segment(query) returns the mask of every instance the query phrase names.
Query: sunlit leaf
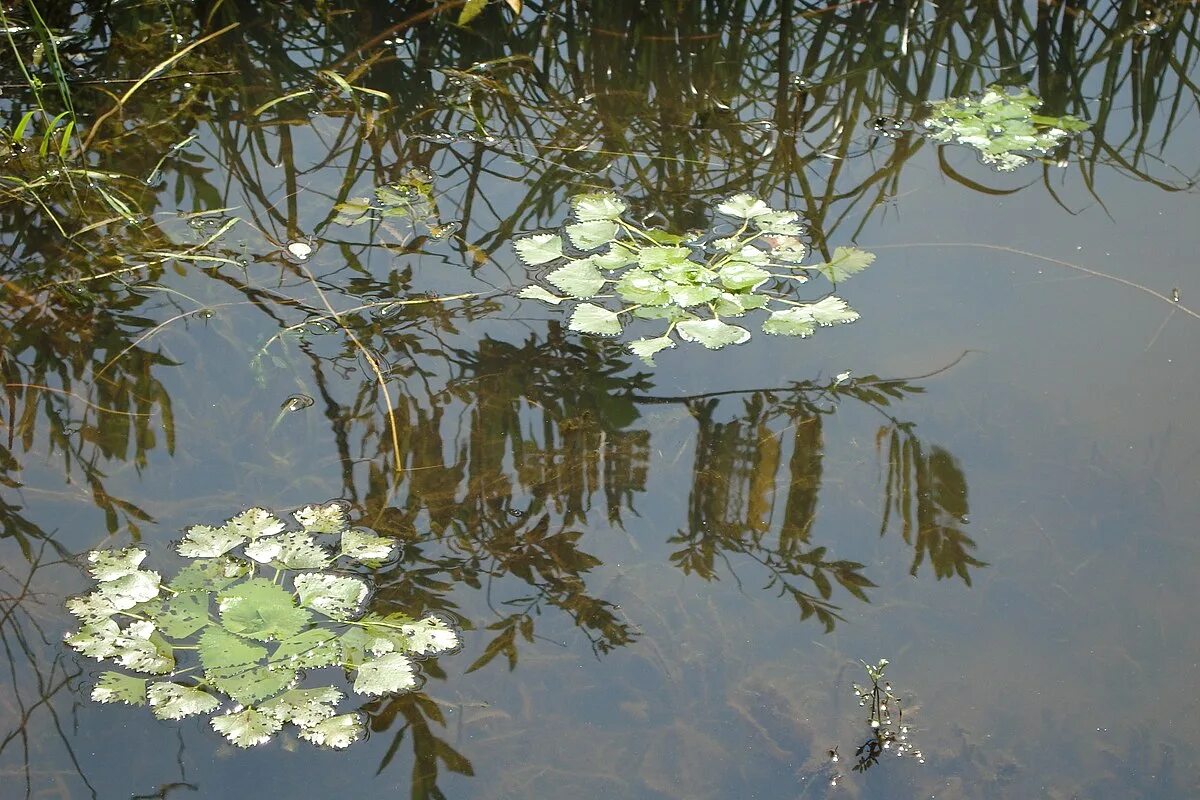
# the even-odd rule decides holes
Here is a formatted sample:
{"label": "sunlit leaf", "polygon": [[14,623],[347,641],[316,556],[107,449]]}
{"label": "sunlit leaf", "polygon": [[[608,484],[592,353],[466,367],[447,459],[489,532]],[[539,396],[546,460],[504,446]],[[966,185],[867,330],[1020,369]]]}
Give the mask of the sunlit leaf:
{"label": "sunlit leaf", "polygon": [[223,555],[246,542],[246,537],[239,533],[235,533],[224,527],[219,528],[203,525],[196,525],[187,529],[183,538],[177,546],[178,553],[182,556],[190,558],[209,558]]}
{"label": "sunlit leaf", "polygon": [[666,285],[672,301],[680,307],[685,308],[708,303],[717,298],[721,293],[717,287],[708,285],[682,284],[668,281]]}
{"label": "sunlit leaf", "polygon": [[378,658],[364,662],[357,668],[354,689],[359,694],[375,696],[410,690],[416,687],[417,683],[413,661],[407,656],[400,653],[389,653]]}
{"label": "sunlit leaf", "polygon": [[344,507],[339,503],[331,503],[321,506],[315,505],[305,506],[292,514],[307,533],[318,534],[335,534],[344,531],[348,524]]}
{"label": "sunlit leaf", "polygon": [[264,536],[270,536],[278,533],[284,529],[284,523],[272,514],[264,509],[260,508],[251,508],[232,518],[222,527],[231,534],[254,540]]}
{"label": "sunlit leaf", "polygon": [[86,555],[89,563],[88,571],[94,579],[100,582],[111,581],[134,573],[139,571],[138,566],[147,556],[146,551],[133,547],[128,547],[119,550],[111,549],[93,550]]}
{"label": "sunlit leaf", "polygon": [[548,274],[545,279],[561,291],[575,298],[582,299],[592,297],[600,291],[605,282],[605,278],[589,259],[580,259],[570,261],[565,265]]}
{"label": "sunlit leaf", "polygon": [[274,536],[261,538],[247,546],[244,551],[245,555],[261,563],[269,563],[283,569],[323,569],[333,562],[329,552],[308,535],[302,532],[290,531]]}
{"label": "sunlit leaf", "polygon": [[569,328],[574,331],[585,333],[608,335],[617,335],[621,333],[622,327],[617,313],[596,305],[588,303],[581,303],[575,309],[569,321]]}
{"label": "sunlit leaf", "polygon": [[633,316],[643,319],[663,319],[669,322],[678,322],[683,320],[698,319],[695,315],[677,306],[669,305],[664,307],[644,306],[636,309],[632,312]]}
{"label": "sunlit leaf", "polygon": [[634,249],[621,242],[614,242],[606,252],[601,253],[590,256],[590,260],[599,268],[606,271],[612,271],[637,262],[638,252]]}
{"label": "sunlit leaf", "polygon": [[368,592],[368,585],[358,578],[317,573],[303,573],[294,577],[294,585],[302,606],[312,609],[335,619],[342,619],[356,615]]}
{"label": "sunlit leaf", "polygon": [[161,682],[150,685],[145,693],[156,719],[175,720],[194,715],[212,712],[220,706],[220,701],[204,690],[171,682]]}
{"label": "sunlit leaf", "polygon": [[580,194],[571,198],[571,204],[576,219],[580,221],[603,220],[614,220],[620,217],[627,209],[627,204],[624,199],[612,194],[594,193],[596,194]]}
{"label": "sunlit leaf", "polygon": [[688,261],[689,250],[685,247],[675,246],[652,245],[641,248],[637,254],[637,262],[643,269],[651,271],[674,265],[681,265]]}
{"label": "sunlit leaf", "polygon": [[208,592],[192,591],[179,593],[167,601],[161,613],[156,616],[155,621],[161,631],[167,636],[177,639],[181,639],[191,635],[209,623],[210,596]]}
{"label": "sunlit leaf", "polygon": [[713,312],[719,316],[741,316],[747,311],[761,308],[767,304],[769,298],[762,295],[743,292],[738,293],[722,292],[713,305]]}
{"label": "sunlit leaf", "polygon": [[299,736],[315,744],[340,749],[348,746],[363,737],[365,730],[363,722],[359,714],[351,713],[331,717],[312,726],[300,729]]}
{"label": "sunlit leaf", "polygon": [[514,247],[521,260],[529,266],[537,266],[554,260],[563,257],[562,242],[559,236],[555,234],[537,234],[515,240]]}
{"label": "sunlit leaf", "polygon": [[564,228],[568,238],[575,247],[581,250],[592,250],[610,242],[617,236],[618,226],[615,222],[604,220],[592,220],[568,225]]}
{"label": "sunlit leaf", "polygon": [[829,296],[815,303],[802,307],[818,325],[828,326],[837,323],[849,323],[859,319],[859,314],[848,307],[847,302],[837,296]]}
{"label": "sunlit leaf", "polygon": [[810,313],[801,308],[790,308],[786,310],[773,312],[763,325],[762,330],[766,333],[776,335],[786,335],[806,337],[812,334],[815,329],[815,324]]}
{"label": "sunlit leaf", "polygon": [[679,323],[676,329],[684,340],[698,342],[710,349],[719,349],[728,345],[745,343],[751,336],[750,332],[746,329],[728,324],[716,319],[688,320]]}
{"label": "sunlit leaf", "polygon": [[341,650],[338,637],[330,631],[324,629],[316,628],[299,633],[280,642],[270,658],[271,663],[297,669],[313,669],[338,664],[341,660]]}
{"label": "sunlit leaf", "polygon": [[91,692],[91,699],[103,703],[111,703],[120,702],[132,705],[145,705],[147,701],[146,690],[147,679],[110,671],[106,671],[100,675],[98,682]]}
{"label": "sunlit leaf", "polygon": [[534,285],[524,287],[518,294],[518,298],[539,300],[556,305],[569,298],[557,296],[540,286]]}
{"label": "sunlit leaf", "polygon": [[795,212],[787,211],[772,211],[771,213],[758,215],[753,220],[756,228],[763,233],[770,233],[782,235],[799,235],[805,232],[805,226],[797,224],[798,216]]}
{"label": "sunlit leaf", "polygon": [[287,691],[259,706],[261,712],[282,722],[289,722],[305,728],[314,726],[335,714],[335,707],[343,698],[342,693],[331,686],[311,689],[295,689]]}
{"label": "sunlit leaf", "polygon": [[814,264],[811,268],[818,270],[833,283],[840,283],[849,277],[865,269],[872,264],[875,259],[875,254],[854,247],[836,247],[829,263]]}
{"label": "sunlit leaf", "polygon": [[311,614],[295,605],[294,597],[283,588],[265,579],[258,578],[245,581],[219,594],[219,609],[223,626],[229,632],[261,641],[287,638],[306,628],[312,620]]}
{"label": "sunlit leaf", "polygon": [[113,600],[101,592],[95,591],[86,595],[68,599],[65,604],[68,611],[85,622],[95,622],[110,617],[119,611]]}
{"label": "sunlit leaf", "polygon": [[343,531],[341,538],[340,555],[362,562],[379,562],[392,558],[397,548],[395,540],[379,536],[367,530],[353,528]]}
{"label": "sunlit leaf", "polygon": [[736,291],[749,289],[753,290],[770,279],[770,273],[759,267],[747,262],[738,261],[724,265],[718,272],[718,279],[726,288]]}
{"label": "sunlit leaf", "polygon": [[774,213],[772,209],[764,201],[749,194],[743,193],[731,197],[717,206],[717,211],[724,214],[744,219],[750,219],[761,216]]}
{"label": "sunlit leaf", "polygon": [[211,719],[212,728],[222,734],[232,743],[239,747],[246,748],[267,742],[283,725],[278,720],[253,708],[248,708],[239,712],[216,716]]}
{"label": "sunlit leaf", "polygon": [[156,572],[143,571],[139,570],[116,579],[99,584],[97,591],[112,603],[118,609],[125,610],[158,597],[160,590],[161,576]]}
{"label": "sunlit leaf", "polygon": [[519,15],[522,10],[522,0],[505,0],[508,6],[512,9],[514,13]]}
{"label": "sunlit leaf", "polygon": [[86,656],[98,659],[103,659],[115,656],[119,650],[117,642],[121,632],[118,624],[113,620],[105,618],[83,625],[77,632],[68,633],[63,640],[71,647]]}
{"label": "sunlit leaf", "polygon": [[734,237],[725,237],[712,240],[710,244],[716,249],[729,252],[740,249],[743,245],[741,239]]}
{"label": "sunlit leaf", "polygon": [[194,561],[186,566],[166,585],[175,592],[201,591],[216,592],[230,585],[251,572],[253,568],[251,564],[239,559],[225,556],[216,558],[204,558]]}
{"label": "sunlit leaf", "polygon": [[170,645],[157,632],[153,623],[148,621],[136,621],[127,626],[115,640],[116,653],[112,657],[122,666],[140,672],[152,674],[164,674],[174,669],[175,663]]}
{"label": "sunlit leaf", "polygon": [[400,631],[408,637],[407,650],[417,655],[433,655],[445,653],[458,647],[460,643],[458,633],[443,619],[433,616],[429,616],[420,620],[401,625]]}
{"label": "sunlit leaf", "polygon": [[457,24],[461,26],[467,25],[483,11],[487,4],[488,0],[466,0],[460,13]]}
{"label": "sunlit leaf", "polygon": [[631,304],[648,305],[665,305],[671,301],[671,296],[665,283],[655,275],[640,269],[630,269],[625,272],[617,283],[615,289],[622,299]]}
{"label": "sunlit leaf", "polygon": [[648,365],[655,366],[653,356],[662,350],[675,347],[675,342],[668,335],[654,338],[640,338],[628,343],[627,348]]}

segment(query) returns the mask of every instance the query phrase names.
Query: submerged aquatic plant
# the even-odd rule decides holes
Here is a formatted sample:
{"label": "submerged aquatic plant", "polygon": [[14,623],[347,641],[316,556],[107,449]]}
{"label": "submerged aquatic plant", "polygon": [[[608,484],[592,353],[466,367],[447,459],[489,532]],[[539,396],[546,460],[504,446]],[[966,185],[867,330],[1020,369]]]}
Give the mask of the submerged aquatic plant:
{"label": "submerged aquatic plant", "polygon": [[950,98],[933,104],[929,116],[923,123],[935,141],[963,144],[976,148],[982,162],[1005,171],[1013,170],[1032,160],[1025,153],[1047,154],[1073,134],[1086,130],[1090,124],[1071,115],[1052,117],[1035,114],[1034,110],[1042,106],[1042,101],[1023,86],[1015,94],[1006,92],[1002,87],[992,86],[979,99],[969,96]]}
{"label": "submerged aquatic plant", "polygon": [[[211,713],[210,725],[240,748],[265,743],[287,723],[297,725],[300,736],[316,744],[342,748],[362,737],[364,728],[358,713],[336,714],[344,693],[332,685],[300,687],[302,672],[333,666],[354,674],[353,690],[361,695],[380,696],[413,689],[418,682],[414,659],[448,652],[459,646],[458,632],[440,616],[415,619],[402,613],[362,613],[371,586],[364,578],[333,566],[343,560],[371,568],[393,557],[397,544],[370,531],[349,527],[341,504],[304,507],[293,514],[301,529],[285,530],[285,523],[261,508],[251,508],[218,527],[196,525],[187,529],[176,550],[193,561],[169,581],[139,566],[148,553],[136,547],[96,550],[88,554],[89,572],[99,585],[93,592],[67,601],[67,609],[82,621],[80,629],[64,637],[68,645],[86,656],[113,661],[136,674],[103,672],[91,694],[94,701],[149,705],[155,717],[166,720]],[[339,538],[336,552],[319,541],[321,536]]]}
{"label": "submerged aquatic plant", "polygon": [[[863,772],[879,762],[880,758],[889,751],[897,757],[909,755],[919,763],[924,764],[924,755],[910,740],[910,729],[904,722],[900,698],[894,693],[892,685],[885,677],[885,671],[890,662],[886,659],[880,659],[875,665],[861,661],[871,683],[870,688],[852,683],[852,688],[860,707],[868,708],[869,735],[855,750],[855,762],[851,769],[855,772]],[[840,760],[839,748],[835,747],[829,751],[830,762],[836,765]],[[829,783],[836,786],[842,777],[835,767]]]}
{"label": "submerged aquatic plant", "polygon": [[795,285],[808,281],[810,273],[820,273],[836,285],[873,263],[874,255],[854,247],[837,247],[828,263],[802,264],[811,252],[796,212],[774,209],[750,194],[738,194],[717,205],[718,212],[737,221],[737,229],[689,238],[654,228],[644,228],[623,217],[629,205],[617,195],[583,194],[572,197],[573,220],[564,225],[561,232],[537,234],[515,240],[517,254],[527,266],[551,268],[543,280],[563,294],[554,293],[539,285],[526,286],[518,296],[554,304],[603,298],[615,300],[615,307],[580,301],[571,314],[569,329],[584,333],[618,336],[629,318],[660,321],[666,328],[657,336],[630,341],[628,349],[652,366],[655,353],[675,346],[674,334],[683,341],[697,342],[712,350],[748,341],[751,331],[725,321],[760,309],[769,314],[761,327],[765,333],[807,337],[819,326],[852,322],[860,317],[840,298],[831,294],[815,301],[799,301],[789,296]]}

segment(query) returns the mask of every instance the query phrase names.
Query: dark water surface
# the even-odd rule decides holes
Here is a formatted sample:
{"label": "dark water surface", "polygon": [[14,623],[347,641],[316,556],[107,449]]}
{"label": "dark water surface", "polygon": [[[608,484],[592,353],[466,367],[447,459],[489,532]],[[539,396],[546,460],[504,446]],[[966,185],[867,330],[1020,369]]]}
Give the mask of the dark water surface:
{"label": "dark water surface", "polygon": [[[526,2],[520,16],[498,1],[462,29],[459,3],[243,3],[37,3],[59,40],[81,136],[65,164],[103,172],[72,190],[34,148],[8,155],[0,183],[0,375],[0,609],[0,795],[42,798],[278,797],[561,798],[1180,798],[1200,796],[1200,638],[1197,634],[1200,496],[1200,229],[1196,4],[854,3],[815,8],[789,2]],[[64,648],[64,599],[89,587],[79,557],[92,547],[141,545],[156,569],[175,570],[172,543],[189,524],[215,524],[252,505],[283,511],[335,497],[349,501],[352,520],[405,543],[401,561],[380,571],[374,609],[446,613],[463,628],[463,651],[423,663],[422,691],[367,703],[369,740],[335,753],[285,735],[252,750],[235,749],[199,718],[160,723],[146,710],[88,700],[101,665]],[[573,194],[604,189],[627,197],[635,215],[678,232],[708,225],[721,198],[747,191],[802,215],[820,252],[855,243],[879,258],[839,291],[863,317],[803,340],[762,335],[715,353],[684,345],[644,366],[617,341],[568,332],[568,311],[514,296],[540,273],[519,263],[512,238],[561,224]],[[1074,114],[1093,124],[1056,154],[1006,174],[979,163],[969,148],[927,141],[917,123],[928,103],[996,84],[1031,86],[1049,115]],[[882,657],[925,761],[889,756],[861,774],[849,770],[867,728],[850,686]],[[62,104],[24,3],[8,13],[1,120],[10,131],[32,104],[11,49],[43,80],[46,107]],[[335,205],[415,175],[433,179],[418,214],[353,226],[338,223]],[[96,122],[137,79],[202,36],[236,26],[163,67],[108,118]],[[389,307],[387,301],[459,295],[467,298]],[[324,70],[389,97],[346,90]],[[316,402],[280,414],[293,394]],[[388,395],[359,347],[373,352]]]}

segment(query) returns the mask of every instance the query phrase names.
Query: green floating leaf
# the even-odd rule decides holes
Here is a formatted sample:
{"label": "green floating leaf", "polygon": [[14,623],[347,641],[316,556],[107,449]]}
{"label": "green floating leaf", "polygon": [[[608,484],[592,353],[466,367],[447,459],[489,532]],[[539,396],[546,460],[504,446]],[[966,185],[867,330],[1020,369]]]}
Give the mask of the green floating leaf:
{"label": "green floating leaf", "polygon": [[581,303],[575,309],[569,321],[569,329],[578,332],[605,335],[617,335],[621,333],[622,327],[617,313],[596,305],[588,303]]}
{"label": "green floating leaf", "polygon": [[803,234],[806,228],[797,222],[798,216],[795,212],[787,211],[772,211],[771,213],[756,216],[753,221],[756,228],[763,233],[794,236]]}
{"label": "green floating leaf", "polygon": [[101,592],[95,591],[84,596],[71,598],[66,601],[66,607],[69,612],[83,621],[88,623],[95,622],[108,618],[120,611],[111,599]]}
{"label": "green floating leaf", "polygon": [[188,528],[182,540],[177,546],[178,553],[182,556],[190,558],[209,558],[221,556],[246,542],[246,537],[240,534],[232,532],[224,527],[219,528],[203,525],[197,525]]}
{"label": "green floating leaf", "polygon": [[220,701],[204,690],[171,682],[161,682],[151,685],[145,692],[155,717],[164,720],[176,720],[189,716],[212,712],[220,706]]}
{"label": "green floating leaf", "polygon": [[417,655],[435,655],[448,652],[458,647],[460,642],[457,632],[443,619],[433,616],[429,616],[420,620],[401,625],[400,630],[408,638],[406,650]]}
{"label": "green floating leaf", "polygon": [[625,272],[617,283],[615,289],[622,299],[631,304],[662,306],[671,302],[671,296],[666,283],[652,273],[639,269],[630,269]]}
{"label": "green floating leaf", "polygon": [[361,562],[380,562],[392,558],[397,548],[395,540],[379,536],[367,530],[361,529],[348,529],[342,533],[339,555],[347,557]]}
{"label": "green floating leaf", "polygon": [[616,270],[637,262],[638,251],[621,242],[614,242],[606,252],[592,255],[589,259],[599,268],[606,271]]}
{"label": "green floating leaf", "polygon": [[610,242],[616,237],[619,227],[615,222],[604,220],[594,220],[581,222],[565,226],[565,232],[572,245],[581,250],[592,250]]}
{"label": "green floating leaf", "polygon": [[539,300],[556,305],[569,298],[554,295],[542,287],[535,285],[530,285],[520,290],[518,297],[525,299],[530,299]]}
{"label": "green floating leaf", "polygon": [[641,319],[664,319],[671,323],[676,323],[684,320],[699,319],[695,315],[677,306],[670,305],[662,307],[645,306],[633,310],[632,315]]}
{"label": "green floating leaf", "polygon": [[840,283],[849,277],[862,271],[872,264],[875,259],[875,254],[854,247],[837,247],[830,262],[813,265],[812,268],[819,271],[835,284]]}
{"label": "green floating leaf", "polygon": [[546,275],[546,280],[560,290],[574,298],[581,299],[590,298],[599,292],[606,281],[604,277],[589,259],[570,260],[566,265]]}
{"label": "green floating leaf", "polygon": [[628,206],[624,199],[612,194],[600,193],[574,195],[571,199],[571,203],[575,217],[580,221],[603,220],[616,220],[626,211]]}
{"label": "green floating leaf", "polygon": [[685,266],[691,263],[688,259],[689,251],[686,247],[659,245],[652,245],[641,248],[637,254],[637,262],[643,269],[651,271],[662,269],[671,266]]}
{"label": "green floating leaf", "polygon": [[294,585],[302,606],[312,609],[335,619],[343,619],[355,616],[368,593],[368,585],[357,578],[316,573],[303,573],[294,577]]}
{"label": "green floating leaf", "polygon": [[130,575],[139,571],[138,566],[146,557],[148,553],[138,548],[128,547],[119,550],[109,549],[90,551],[87,557],[90,565],[88,571],[91,576],[99,582],[107,582]]}
{"label": "green floating leaf", "polygon": [[217,592],[251,573],[253,569],[252,565],[242,560],[226,556],[214,558],[205,558],[194,561],[186,566],[166,585],[175,592],[203,591]]}
{"label": "green floating leaf", "polygon": [[302,632],[280,642],[270,659],[271,664],[277,664],[296,669],[311,669],[334,665],[340,663],[342,658],[338,637],[330,631],[317,628]]}
{"label": "green floating leaf", "polygon": [[150,674],[164,674],[174,669],[175,663],[170,645],[157,632],[154,623],[147,621],[135,621],[127,626],[115,641],[116,653],[111,657],[120,665],[133,670]]}
{"label": "green floating leaf", "polygon": [[97,591],[113,604],[118,610],[128,610],[139,604],[155,599],[159,595],[161,578],[158,573],[140,570],[100,584]]}
{"label": "green floating leaf", "polygon": [[280,721],[254,708],[248,708],[242,711],[213,717],[211,723],[212,728],[222,734],[232,743],[239,747],[246,748],[267,742],[283,726]]}
{"label": "green floating leaf", "polygon": [[712,307],[715,314],[722,317],[729,316],[742,316],[746,311],[761,308],[766,305],[769,300],[767,296],[749,293],[736,293],[724,292],[716,299]]}
{"label": "green floating leaf", "polygon": [[92,658],[101,659],[111,658],[119,652],[118,641],[121,634],[119,626],[114,620],[105,618],[83,625],[80,630],[66,635],[63,640],[71,647],[84,655]]}
{"label": "green floating leaf", "polygon": [[244,549],[245,555],[261,563],[269,563],[281,569],[324,569],[330,565],[332,558],[329,553],[308,535],[302,532],[290,531],[279,535],[258,539]]}
{"label": "green floating leaf", "polygon": [[844,300],[835,296],[829,296],[817,302],[803,307],[816,323],[823,326],[827,326],[837,323],[849,323],[859,319],[859,314],[850,308]]}
{"label": "green floating leaf", "polygon": [[774,213],[772,208],[760,199],[746,193],[741,193],[731,197],[717,206],[718,212],[743,219],[750,219]]}
{"label": "green floating leaf", "polygon": [[225,629],[231,633],[262,641],[288,638],[306,628],[313,621],[310,613],[295,606],[294,597],[283,588],[265,579],[258,578],[246,581],[219,594],[219,606],[222,623]]}
{"label": "green floating leaf", "polygon": [[334,502],[321,506],[314,505],[306,506],[296,511],[293,515],[303,528],[306,533],[315,534],[335,534],[340,533],[346,529],[348,524],[344,507],[339,503]]}
{"label": "green floating leaf", "polygon": [[776,335],[786,335],[804,337],[811,335],[815,329],[815,324],[810,314],[804,308],[790,308],[783,311],[772,312],[768,319],[764,322],[762,329],[765,333]]}
{"label": "green floating leaf", "polygon": [[648,365],[655,366],[653,356],[662,350],[675,347],[675,343],[668,335],[654,338],[640,338],[631,342],[627,345],[628,349]]}
{"label": "green floating leaf", "polygon": [[718,279],[726,288],[734,291],[747,290],[754,290],[771,278],[770,273],[763,269],[750,263],[738,261],[724,265],[718,272]]}
{"label": "green floating leaf", "polygon": [[563,256],[561,238],[555,234],[536,234],[514,241],[514,247],[521,260],[529,266],[536,266],[547,263]]}
{"label": "green floating leaf", "polygon": [[261,508],[251,508],[235,516],[226,523],[224,529],[229,533],[252,541],[261,537],[274,535],[283,530],[285,526],[283,522],[266,510]]}
{"label": "green floating leaf", "polygon": [[147,704],[147,679],[110,671],[106,671],[100,675],[98,682],[91,692],[91,699],[103,703],[111,703],[120,702],[137,706]]}
{"label": "green floating leaf", "polygon": [[357,670],[353,689],[358,693],[371,696],[378,696],[414,689],[417,684],[415,670],[412,660],[406,655],[399,653],[390,653],[360,664]]}
{"label": "green floating leaf", "polygon": [[719,289],[713,286],[705,285],[682,284],[673,282],[667,282],[667,288],[672,302],[682,308],[686,308],[709,303],[717,298],[721,293]]}
{"label": "green floating leaf", "polygon": [[346,202],[336,204],[332,207],[338,212],[334,220],[336,224],[351,226],[360,224],[370,221],[372,209],[371,200],[365,197],[349,198]]}
{"label": "green floating leaf", "polygon": [[276,719],[282,723],[290,722],[302,728],[310,728],[335,715],[335,707],[344,698],[341,692],[332,687],[321,687],[312,689],[294,689],[283,693],[259,706],[261,712]]}
{"label": "green floating leaf", "polygon": [[340,749],[348,746],[363,737],[365,733],[365,727],[359,714],[351,713],[331,717],[312,726],[300,729],[299,736],[315,744]]}
{"label": "green floating leaf", "polygon": [[676,329],[684,340],[698,342],[710,349],[719,349],[728,345],[745,343],[751,336],[750,332],[746,329],[728,324],[716,319],[690,320],[681,322],[677,325]]}
{"label": "green floating leaf", "polygon": [[167,636],[177,639],[188,637],[209,623],[210,596],[208,592],[198,591],[180,592],[168,601],[160,614],[156,616],[155,621],[161,631]]}

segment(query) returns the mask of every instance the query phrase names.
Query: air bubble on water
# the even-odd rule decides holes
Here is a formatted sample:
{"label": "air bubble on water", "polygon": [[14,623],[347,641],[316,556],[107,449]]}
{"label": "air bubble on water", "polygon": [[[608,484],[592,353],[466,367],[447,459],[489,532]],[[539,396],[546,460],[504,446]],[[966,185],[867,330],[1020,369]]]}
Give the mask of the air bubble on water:
{"label": "air bubble on water", "polygon": [[304,328],[307,333],[318,334],[330,333],[336,329],[334,325],[328,321],[317,317],[313,317],[304,324]]}
{"label": "air bubble on water", "polygon": [[314,399],[307,395],[298,393],[290,396],[284,400],[280,407],[282,411],[290,412],[302,410],[314,405]]}
{"label": "air bubble on water", "polygon": [[793,75],[790,80],[791,85],[798,90],[807,90],[815,87],[816,83],[808,77],[801,75]]}
{"label": "air bubble on water", "polygon": [[904,124],[902,120],[892,117],[883,115],[879,115],[869,120],[866,124],[871,130],[885,138],[893,139],[900,138],[904,132]]}
{"label": "air bubble on water", "polygon": [[187,89],[189,89],[193,88],[193,84],[189,82],[185,82],[182,84],[182,88]]}
{"label": "air bubble on water", "polygon": [[314,244],[311,240],[307,239],[289,240],[284,249],[284,253],[287,258],[295,263],[301,263],[307,261],[312,255],[315,249]]}

